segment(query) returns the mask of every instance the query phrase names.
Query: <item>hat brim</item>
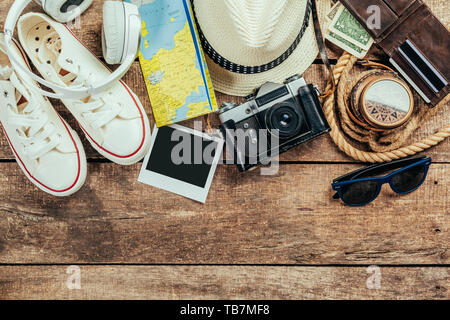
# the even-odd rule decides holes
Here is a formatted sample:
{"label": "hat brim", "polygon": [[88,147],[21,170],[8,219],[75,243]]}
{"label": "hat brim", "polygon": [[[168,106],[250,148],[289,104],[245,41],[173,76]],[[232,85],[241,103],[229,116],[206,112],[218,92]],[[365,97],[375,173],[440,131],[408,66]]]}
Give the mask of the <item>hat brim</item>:
{"label": "hat brim", "polygon": [[[300,43],[291,56],[278,66],[265,72],[257,74],[244,74],[234,73],[223,68],[215,63],[206,55],[206,59],[210,72],[213,84],[215,90],[223,93],[235,96],[247,96],[262,85],[268,81],[281,83],[287,78],[296,74],[303,74],[306,70],[314,61],[318,55],[318,48],[313,25],[312,14],[310,18],[310,23]],[[326,30],[328,26],[326,15],[332,6],[330,0],[317,0],[317,8],[322,30]]]}

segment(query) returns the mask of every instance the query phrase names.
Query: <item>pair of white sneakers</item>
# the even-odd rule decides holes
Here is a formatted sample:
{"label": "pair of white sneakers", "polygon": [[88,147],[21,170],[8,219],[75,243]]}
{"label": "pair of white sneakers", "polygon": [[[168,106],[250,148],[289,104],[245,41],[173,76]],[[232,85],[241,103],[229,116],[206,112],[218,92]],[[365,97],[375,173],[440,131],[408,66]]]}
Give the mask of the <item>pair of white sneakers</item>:
{"label": "pair of white sneakers", "polygon": [[[85,182],[87,171],[87,162],[82,144],[78,136],[53,108],[49,100],[34,89],[36,83],[28,76],[19,70],[13,70],[6,54],[4,35],[0,33],[0,121],[8,141],[20,167],[31,182],[43,191],[56,196],[68,196],[79,190]],[[82,100],[64,99],[63,103],[74,116],[91,144],[102,155],[113,162],[123,165],[130,165],[138,162],[144,157],[150,146],[150,131],[149,120],[139,99],[124,82],[118,81],[105,92]],[[23,16],[18,23],[18,33],[21,46],[15,41],[15,55],[29,67],[27,55],[45,80],[70,87],[81,85],[89,86],[108,76],[111,72],[72,33],[68,27],[55,21],[43,14],[30,13]]]}

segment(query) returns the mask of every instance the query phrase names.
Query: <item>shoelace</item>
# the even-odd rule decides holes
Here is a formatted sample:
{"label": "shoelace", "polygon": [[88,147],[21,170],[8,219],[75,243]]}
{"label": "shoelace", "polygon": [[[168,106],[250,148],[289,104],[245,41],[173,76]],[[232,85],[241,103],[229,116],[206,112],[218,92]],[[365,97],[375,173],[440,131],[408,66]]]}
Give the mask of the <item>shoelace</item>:
{"label": "shoelace", "polygon": [[12,69],[9,67],[8,66],[4,66],[0,65],[0,80],[6,80],[10,79],[12,73]]}
{"label": "shoelace", "polygon": [[[122,104],[117,102],[107,101],[107,97],[95,97],[91,96],[83,100],[74,101],[74,105],[76,105],[78,109],[81,113],[82,117],[87,120],[90,125],[95,129],[99,129],[107,124],[117,117],[121,112],[123,108]],[[73,83],[75,85],[82,85],[88,88],[88,83],[92,83],[92,73],[89,73],[87,79],[82,79],[82,76],[78,76]]]}
{"label": "shoelace", "polygon": [[[117,117],[122,111],[123,107],[120,103],[112,101],[107,101],[107,97],[94,97],[92,96],[86,99],[73,102],[81,113],[82,117],[95,129],[99,129],[107,124]],[[80,86],[89,87],[89,84],[94,82],[93,76],[92,72],[87,73],[87,77],[82,71],[80,65],[78,65],[78,71],[76,74],[72,73],[68,73],[62,77],[62,81],[66,84],[70,83],[70,86]],[[47,49],[51,51],[57,58],[60,55],[62,46],[62,41],[56,31],[47,37],[48,41],[46,43]],[[73,64],[72,60],[68,59],[67,62]]]}
{"label": "shoelace", "polygon": [[[24,152],[33,160],[37,160],[58,146],[62,140],[62,136],[56,132],[56,126],[51,122],[49,120],[48,116],[36,101],[28,101],[27,107],[20,111],[17,105],[8,104],[7,107],[10,114],[9,119],[9,123],[14,126],[24,148]],[[12,73],[10,79],[10,80],[15,88],[20,88],[19,92],[26,90],[20,81],[14,73]]]}

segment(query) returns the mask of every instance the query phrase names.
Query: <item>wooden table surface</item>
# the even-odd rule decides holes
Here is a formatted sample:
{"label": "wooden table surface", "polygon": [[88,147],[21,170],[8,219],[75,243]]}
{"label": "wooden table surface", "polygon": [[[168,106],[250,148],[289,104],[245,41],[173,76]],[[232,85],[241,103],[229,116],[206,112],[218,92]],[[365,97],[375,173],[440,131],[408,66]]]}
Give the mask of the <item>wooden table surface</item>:
{"label": "wooden table surface", "polygon": [[[279,173],[274,176],[261,176],[258,171],[242,174],[232,165],[219,165],[207,202],[203,205],[136,182],[141,164],[125,167],[111,163],[98,155],[86,141],[72,117],[60,103],[55,101],[56,108],[81,136],[89,159],[86,185],[74,196],[62,199],[49,196],[38,190],[26,179],[13,157],[3,133],[0,134],[0,299],[82,299],[122,298],[139,299],[334,299],[361,298],[450,299],[450,140],[427,152],[434,160],[427,180],[419,190],[409,195],[399,196],[385,188],[377,201],[363,208],[349,208],[332,199],[331,179],[362,166],[336,149],[328,135],[283,154]],[[81,29],[73,30],[100,58],[101,54],[101,1],[97,0],[82,18]],[[124,80],[140,97],[153,124],[150,104],[139,65],[136,61]],[[423,138],[449,122],[449,109],[446,105],[413,138]],[[427,0],[428,4],[443,23],[450,28],[450,10],[443,0]],[[306,79],[323,87],[326,76],[319,60],[305,74]],[[66,283],[69,276],[66,269],[72,265],[80,267],[81,289],[69,290]],[[381,285],[377,289],[366,284],[372,273],[370,265],[377,265],[381,273]],[[0,16],[3,21],[13,0],[5,0],[0,9]],[[330,54],[334,62],[343,51],[331,46]],[[375,60],[384,57],[374,48],[369,55]],[[234,99],[218,93],[219,102]],[[33,3],[29,9],[40,10]]]}

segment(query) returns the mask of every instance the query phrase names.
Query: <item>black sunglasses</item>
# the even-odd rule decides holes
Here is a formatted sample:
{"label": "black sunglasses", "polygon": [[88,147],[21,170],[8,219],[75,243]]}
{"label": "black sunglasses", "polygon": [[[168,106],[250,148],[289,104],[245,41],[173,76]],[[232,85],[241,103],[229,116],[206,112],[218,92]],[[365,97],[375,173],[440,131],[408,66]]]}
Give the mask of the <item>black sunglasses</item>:
{"label": "black sunglasses", "polygon": [[[389,183],[393,191],[399,194],[406,194],[414,191],[422,185],[426,178],[429,167],[432,162],[431,158],[424,156],[409,158],[382,164],[377,164],[352,172],[334,180],[332,186],[333,190],[337,191],[333,198],[340,199],[346,204],[352,206],[363,206],[375,200],[378,196],[381,190],[382,184]],[[386,176],[376,177],[382,174],[394,170]]]}

